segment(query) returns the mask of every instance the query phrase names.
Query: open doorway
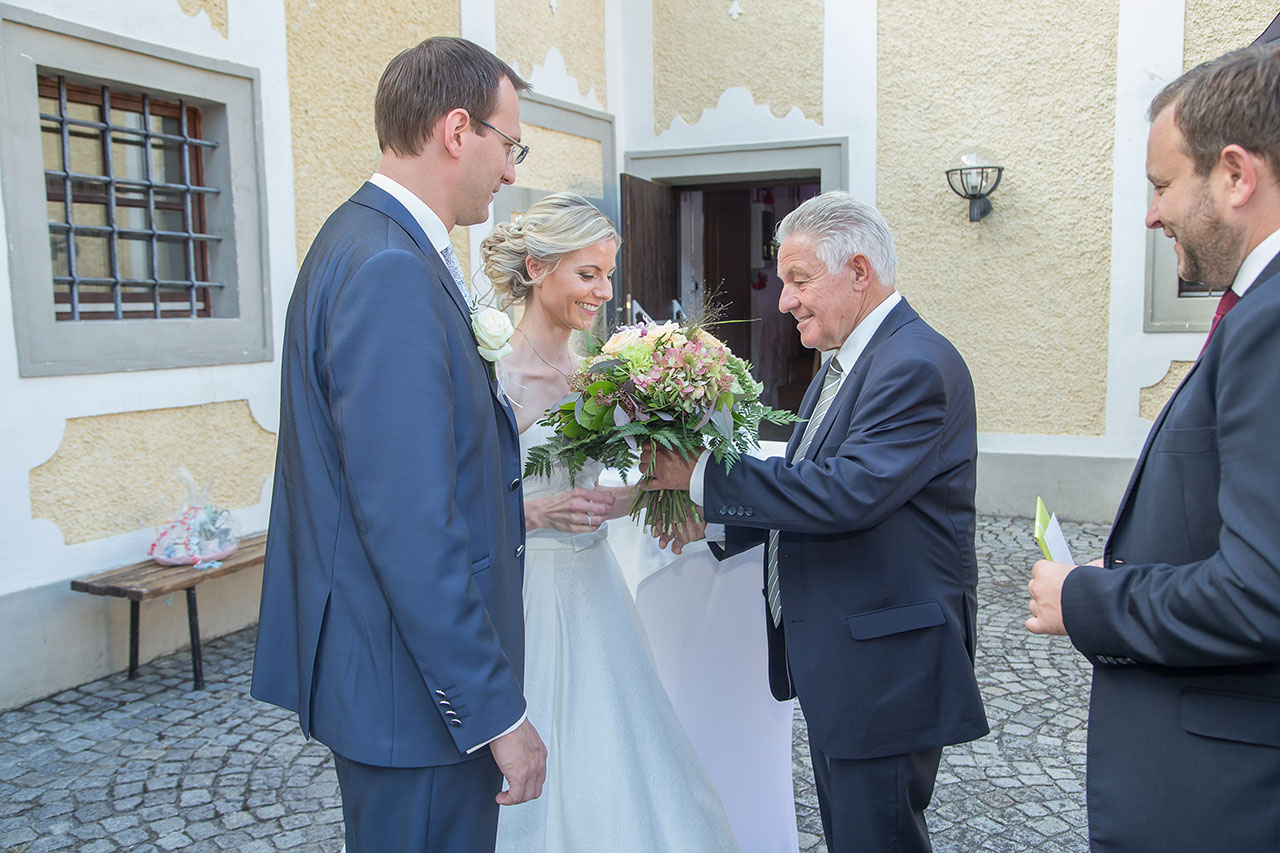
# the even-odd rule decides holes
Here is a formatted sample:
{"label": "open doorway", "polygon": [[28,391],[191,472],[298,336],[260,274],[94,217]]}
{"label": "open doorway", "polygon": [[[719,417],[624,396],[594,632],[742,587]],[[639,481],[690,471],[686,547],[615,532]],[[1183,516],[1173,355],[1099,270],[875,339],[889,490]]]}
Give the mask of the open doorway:
{"label": "open doorway", "polygon": [[[751,360],[756,377],[764,384],[763,399],[770,404],[796,411],[817,363],[816,354],[800,345],[794,321],[776,310],[781,287],[772,253],[773,225],[808,197],[850,186],[849,139],[834,137],[692,148],[627,151],[621,181],[620,223],[623,237],[618,280],[619,313],[631,323],[639,303],[653,320],[671,319],[677,308],[698,309],[709,285],[719,292],[729,318],[753,321],[715,327],[739,354]],[[782,427],[763,436],[772,439],[786,438],[791,430]]]}
{"label": "open doorway", "polygon": [[[767,405],[796,411],[818,364],[814,351],[802,346],[794,320],[777,309],[782,284],[776,273],[776,248],[773,243],[776,224],[800,203],[820,193],[817,177],[759,179],[734,183],[701,183],[673,186],[639,180],[623,174],[623,256],[621,265],[626,293],[624,311],[629,322],[642,315],[657,320],[673,319],[681,312],[704,317],[710,304],[717,323],[710,329],[738,355],[751,361],[755,378],[763,384],[762,399]],[[762,438],[781,441],[789,436],[790,428],[764,424]]]}
{"label": "open doorway", "polygon": [[[776,249],[773,240],[776,223],[802,202],[819,194],[820,188],[815,178],[730,185],[716,184],[678,187],[680,213],[681,303],[699,311],[708,299],[717,306],[721,322],[712,330],[738,354],[752,362],[756,379],[763,383],[762,400],[770,405],[796,412],[817,364],[814,352],[802,346],[794,320],[777,309],[782,286],[776,270]],[[772,429],[765,439],[785,439],[790,433],[790,427]]]}

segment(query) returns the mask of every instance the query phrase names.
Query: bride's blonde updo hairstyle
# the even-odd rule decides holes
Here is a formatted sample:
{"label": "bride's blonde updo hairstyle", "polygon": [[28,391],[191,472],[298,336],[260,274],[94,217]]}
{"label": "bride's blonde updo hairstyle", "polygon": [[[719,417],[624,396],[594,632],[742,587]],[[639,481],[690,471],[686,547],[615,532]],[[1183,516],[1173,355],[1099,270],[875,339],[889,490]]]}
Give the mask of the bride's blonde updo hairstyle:
{"label": "bride's blonde updo hairstyle", "polygon": [[480,251],[484,271],[505,308],[526,299],[534,283],[526,269],[526,257],[544,263],[549,274],[564,256],[608,239],[621,243],[618,232],[606,216],[582,196],[572,193],[557,193],[542,198],[510,223],[497,223],[493,233],[481,242]]}

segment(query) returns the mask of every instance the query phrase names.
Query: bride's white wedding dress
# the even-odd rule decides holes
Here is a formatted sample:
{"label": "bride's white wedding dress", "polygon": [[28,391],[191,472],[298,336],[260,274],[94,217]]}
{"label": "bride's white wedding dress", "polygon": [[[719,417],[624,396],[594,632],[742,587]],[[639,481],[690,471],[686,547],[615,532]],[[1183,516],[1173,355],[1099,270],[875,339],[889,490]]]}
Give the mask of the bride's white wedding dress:
{"label": "bride's white wedding dress", "polygon": [[[525,691],[529,718],[548,748],[547,782],[539,799],[500,810],[498,853],[590,853],[607,850],[613,853],[708,853],[738,850],[717,794],[686,735],[654,668],[639,615],[606,539],[607,524],[597,532],[574,535],[545,529],[532,531],[527,536],[524,583],[526,631]],[[525,499],[550,496],[574,487],[566,468],[557,468],[550,479],[525,479]],[[522,457],[550,436],[551,429],[535,424],[520,435]],[[578,475],[576,485],[591,487],[601,468],[591,464]]]}

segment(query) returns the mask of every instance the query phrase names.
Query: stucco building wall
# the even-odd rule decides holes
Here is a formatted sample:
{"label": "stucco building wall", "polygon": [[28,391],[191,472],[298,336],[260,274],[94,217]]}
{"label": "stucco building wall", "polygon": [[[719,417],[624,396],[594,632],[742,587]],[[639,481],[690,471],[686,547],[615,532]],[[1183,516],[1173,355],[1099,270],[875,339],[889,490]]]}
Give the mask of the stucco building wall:
{"label": "stucco building wall", "polygon": [[[605,4],[600,0],[559,0],[555,3],[541,2],[532,3],[525,0],[495,0],[495,10],[497,43],[495,52],[527,79],[532,77],[537,66],[546,66],[551,62],[563,62],[565,74],[575,79],[578,94],[602,109],[607,109],[605,37]],[[553,51],[557,57],[548,59]]]}
{"label": "stucco building wall", "polygon": [[722,3],[691,3],[684,0],[652,0],[653,117],[655,134],[667,129],[678,116],[688,124],[698,123],[704,110],[715,109],[724,90],[737,86],[747,90],[756,104],[767,105],[774,116],[780,118],[795,108],[805,117],[822,123],[823,85],[823,42],[825,7],[823,0],[790,0],[786,2],[752,2],[740,4],[741,14],[735,18]]}
{"label": "stucco building wall", "polygon": [[[1001,38],[955,39],[970,26],[974,9],[968,4],[936,6],[898,0],[880,2],[879,101],[877,181],[881,208],[893,230],[900,258],[899,287],[921,313],[958,346],[974,375],[981,432],[1093,435],[1103,432],[1106,395],[1116,8],[1115,0],[1093,0],[1069,6],[1038,0],[1023,0],[983,10],[986,25]],[[994,211],[979,223],[969,223],[967,203],[950,191],[943,173],[959,155],[977,147],[1006,169],[992,200]]]}
{"label": "stucco building wall", "polygon": [[[268,285],[274,356],[264,362],[174,369],[23,378],[18,373],[8,245],[0,246],[0,417],[5,443],[0,465],[0,647],[9,652],[0,666],[0,709],[121,669],[128,660],[128,607],[124,602],[70,591],[69,579],[143,559],[156,527],[177,512],[184,490],[170,469],[182,463],[211,488],[211,499],[232,509],[247,535],[265,529],[278,409],[278,338],[296,265],[284,16],[279,4],[227,4],[222,0],[172,0],[144,4],[112,0],[17,0],[10,15],[33,15],[39,26],[181,63],[186,56],[199,68],[227,62],[253,79],[259,124],[253,129],[260,159],[264,270]],[[201,586],[201,625],[206,638],[250,624],[255,619],[260,573],[246,572]],[[143,658],[166,653],[186,644],[186,619],[181,596],[176,607],[163,599],[143,606]]]}
{"label": "stucco building wall", "polygon": [[1229,51],[1249,44],[1260,35],[1280,11],[1280,7],[1270,0],[1187,0],[1185,14],[1183,68],[1188,69]]}

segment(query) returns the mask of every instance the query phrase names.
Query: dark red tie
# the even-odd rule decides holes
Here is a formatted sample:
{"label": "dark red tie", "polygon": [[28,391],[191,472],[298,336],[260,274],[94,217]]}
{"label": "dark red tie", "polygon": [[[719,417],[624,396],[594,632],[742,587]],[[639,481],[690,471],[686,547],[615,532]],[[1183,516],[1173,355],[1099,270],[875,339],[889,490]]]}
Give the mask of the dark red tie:
{"label": "dark red tie", "polygon": [[1202,349],[1202,353],[1207,347],[1216,329],[1223,318],[1238,302],[1240,298],[1232,289],[1228,289],[1222,296],[1216,309],[1208,336]]}

